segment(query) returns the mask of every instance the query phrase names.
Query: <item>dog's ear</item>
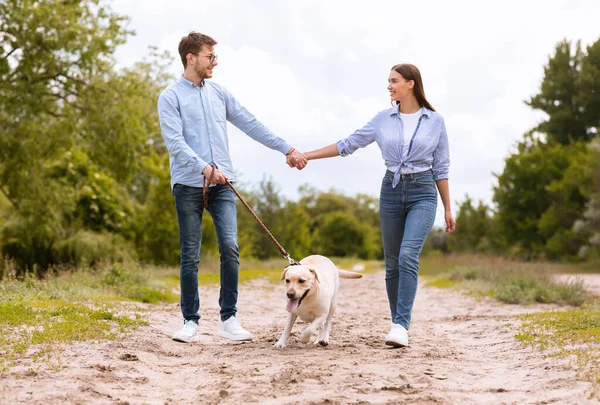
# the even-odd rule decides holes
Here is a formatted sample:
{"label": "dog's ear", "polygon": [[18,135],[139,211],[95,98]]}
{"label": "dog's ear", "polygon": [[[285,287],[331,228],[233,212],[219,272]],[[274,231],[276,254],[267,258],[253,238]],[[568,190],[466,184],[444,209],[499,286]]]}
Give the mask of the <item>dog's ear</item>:
{"label": "dog's ear", "polygon": [[316,270],[312,268],[309,268],[309,271],[314,274],[315,279],[318,283],[319,281],[319,280]]}
{"label": "dog's ear", "polygon": [[289,268],[290,267],[285,267],[280,280],[284,280],[287,272]]}

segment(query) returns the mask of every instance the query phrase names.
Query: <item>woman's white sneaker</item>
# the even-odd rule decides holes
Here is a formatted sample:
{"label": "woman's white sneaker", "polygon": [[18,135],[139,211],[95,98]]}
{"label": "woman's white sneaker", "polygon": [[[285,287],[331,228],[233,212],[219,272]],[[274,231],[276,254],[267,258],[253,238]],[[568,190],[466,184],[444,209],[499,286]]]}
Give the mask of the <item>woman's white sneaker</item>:
{"label": "woman's white sneaker", "polygon": [[389,345],[395,347],[404,347],[408,346],[408,331],[402,326],[398,324],[392,324],[391,328],[388,334],[384,339],[386,345]]}
{"label": "woman's white sneaker", "polygon": [[243,328],[235,317],[232,316],[225,321],[220,321],[219,325],[218,336],[219,336],[236,341],[250,341],[253,339],[253,335],[249,332],[244,329]]}
{"label": "woman's white sneaker", "polygon": [[192,320],[187,320],[184,323],[184,327],[179,331],[175,332],[175,334],[171,337],[175,341],[186,343],[197,342],[198,340],[197,332],[198,324]]}

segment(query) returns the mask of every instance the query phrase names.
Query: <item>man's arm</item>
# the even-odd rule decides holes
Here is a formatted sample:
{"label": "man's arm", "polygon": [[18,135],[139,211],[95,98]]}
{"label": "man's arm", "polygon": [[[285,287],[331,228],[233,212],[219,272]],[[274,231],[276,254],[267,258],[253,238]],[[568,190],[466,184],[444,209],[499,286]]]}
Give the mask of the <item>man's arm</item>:
{"label": "man's arm", "polygon": [[304,155],[294,148],[283,139],[274,134],[242,105],[224,87],[221,87],[226,106],[227,120],[243,132],[258,142],[271,149],[276,150],[285,155],[287,164],[300,170],[306,166],[307,161]]}

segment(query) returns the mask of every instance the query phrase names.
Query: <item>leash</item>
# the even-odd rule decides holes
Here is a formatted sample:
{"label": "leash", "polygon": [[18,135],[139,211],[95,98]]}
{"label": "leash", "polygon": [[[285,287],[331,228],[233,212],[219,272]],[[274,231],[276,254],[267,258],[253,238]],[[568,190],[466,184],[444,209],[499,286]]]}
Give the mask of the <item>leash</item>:
{"label": "leash", "polygon": [[[299,265],[290,255],[276,239],[268,229],[241,195],[229,180],[227,178],[226,183],[232,190],[252,215],[265,232],[268,235],[278,248],[282,254],[288,261],[289,265]],[[206,209],[208,206],[208,187],[213,179],[215,167],[211,165],[212,169],[208,182],[204,176],[203,190],[204,206]]]}

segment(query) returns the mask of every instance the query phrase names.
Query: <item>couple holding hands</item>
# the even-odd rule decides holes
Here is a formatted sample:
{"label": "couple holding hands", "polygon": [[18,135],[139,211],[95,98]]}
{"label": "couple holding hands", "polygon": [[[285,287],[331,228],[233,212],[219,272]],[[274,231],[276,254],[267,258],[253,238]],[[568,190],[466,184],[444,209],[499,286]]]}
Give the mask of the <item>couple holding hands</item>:
{"label": "couple holding hands", "polygon": [[[184,68],[182,76],[159,95],[158,108],[161,129],[169,154],[172,192],[174,196],[180,235],[180,271],[181,305],[184,327],[173,335],[174,340],[187,343],[197,341],[199,315],[198,272],[202,234],[202,216],[205,208],[211,213],[216,230],[220,256],[220,321],[217,335],[232,340],[252,340],[252,334],[243,328],[235,317],[237,310],[239,267],[235,193],[224,183],[235,180],[229,151],[227,120],[258,142],[285,155],[288,166],[303,169],[309,160],[348,155],[374,142],[378,144],[387,170],[382,178],[380,198],[380,217],[385,263],[385,281],[391,313],[391,327],[386,339],[408,341],[408,332],[418,281],[419,257],[427,236],[434,223],[439,192],[445,211],[446,232],[453,232],[456,224],[451,211],[448,180],[449,162],[449,145],[444,120],[426,99],[419,70],[412,64],[393,65],[388,78],[388,86],[392,107],[379,112],[363,127],[339,142],[303,154],[274,134],[248,111],[222,86],[210,80],[218,63],[214,48],[217,43],[212,37],[196,32],[192,32],[180,40],[178,51]],[[211,184],[207,193],[209,205],[204,207],[203,192],[205,175]]]}

